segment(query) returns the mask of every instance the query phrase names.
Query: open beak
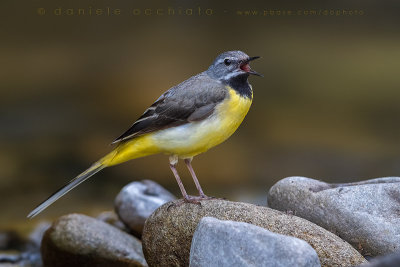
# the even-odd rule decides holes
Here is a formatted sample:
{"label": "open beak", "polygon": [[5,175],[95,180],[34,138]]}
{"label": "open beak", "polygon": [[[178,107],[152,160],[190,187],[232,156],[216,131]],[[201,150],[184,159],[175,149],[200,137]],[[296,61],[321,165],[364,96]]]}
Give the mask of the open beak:
{"label": "open beak", "polygon": [[263,75],[255,71],[250,68],[249,62],[254,60],[260,58],[259,56],[254,56],[256,57],[250,57],[242,63],[241,62],[240,68],[244,71],[250,74],[252,74],[258,76],[263,77]]}

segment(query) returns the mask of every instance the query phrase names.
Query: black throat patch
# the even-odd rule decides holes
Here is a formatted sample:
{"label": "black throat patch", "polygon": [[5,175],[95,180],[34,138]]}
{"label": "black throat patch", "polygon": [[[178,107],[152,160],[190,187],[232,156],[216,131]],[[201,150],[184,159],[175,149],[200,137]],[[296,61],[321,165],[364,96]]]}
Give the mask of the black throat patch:
{"label": "black throat patch", "polygon": [[253,94],[252,89],[248,81],[248,76],[250,75],[239,75],[234,77],[233,77],[228,80],[225,81],[225,83],[231,87],[233,89],[240,95],[247,98],[252,99]]}

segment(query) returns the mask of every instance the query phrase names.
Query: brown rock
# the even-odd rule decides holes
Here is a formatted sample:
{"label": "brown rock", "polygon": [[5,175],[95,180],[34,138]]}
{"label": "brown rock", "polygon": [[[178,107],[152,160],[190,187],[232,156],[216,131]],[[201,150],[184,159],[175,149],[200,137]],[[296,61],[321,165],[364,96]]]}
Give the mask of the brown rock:
{"label": "brown rock", "polygon": [[202,217],[213,217],[222,220],[229,220],[250,223],[259,226],[276,233],[292,236],[302,239],[309,243],[316,251],[319,257],[322,266],[353,266],[367,261],[349,244],[330,232],[304,219],[290,215],[268,208],[245,203],[216,200],[201,201],[201,205],[183,203],[180,205],[170,204],[178,201],[168,203],[162,206],[158,209],[147,219],[142,237],[143,247],[144,254],[149,266],[189,266],[189,259],[192,237],[199,222]]}
{"label": "brown rock", "polygon": [[126,266],[138,267],[147,266],[142,253],[141,243],[138,239],[104,222],[84,215],[76,214],[71,214],[61,217],[46,231],[42,242],[41,251],[44,266],[58,267],[63,266]]}

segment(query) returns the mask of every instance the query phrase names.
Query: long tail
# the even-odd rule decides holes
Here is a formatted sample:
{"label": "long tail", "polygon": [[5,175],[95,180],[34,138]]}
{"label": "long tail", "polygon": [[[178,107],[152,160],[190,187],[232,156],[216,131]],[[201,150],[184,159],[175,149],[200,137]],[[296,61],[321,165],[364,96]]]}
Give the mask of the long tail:
{"label": "long tail", "polygon": [[122,143],[109,153],[101,159],[95,163],[88,169],[73,179],[66,185],[57,191],[32,211],[27,217],[32,218],[37,215],[61,197],[86,180],[101,170],[107,167],[122,163],[129,160],[150,155],[155,154],[160,152],[159,148],[155,145],[147,135],[143,135],[129,142]]}
{"label": "long tail", "polygon": [[73,179],[67,184],[61,188],[44,201],[28,214],[27,218],[33,218],[57,200],[63,196],[77,186],[107,166],[103,164],[102,164],[101,161],[94,163],[91,167]]}

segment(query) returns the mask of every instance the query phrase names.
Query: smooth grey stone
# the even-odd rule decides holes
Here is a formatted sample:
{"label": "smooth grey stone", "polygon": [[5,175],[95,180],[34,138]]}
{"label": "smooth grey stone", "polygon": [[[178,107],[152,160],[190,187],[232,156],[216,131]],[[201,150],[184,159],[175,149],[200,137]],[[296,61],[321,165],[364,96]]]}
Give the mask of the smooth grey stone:
{"label": "smooth grey stone", "polygon": [[140,236],[142,232],[145,221],[158,207],[168,202],[177,199],[171,193],[155,182],[150,180],[145,180],[141,181],[133,182],[124,187],[117,196],[114,203],[115,209],[121,221],[125,223],[136,235]]}
{"label": "smooth grey stone", "polygon": [[12,231],[0,233],[0,266],[9,266],[32,267],[41,267],[42,263],[40,253],[40,243],[42,239],[43,232],[46,230],[50,223],[42,222],[37,225],[32,232],[26,239],[21,237],[15,232]]}
{"label": "smooth grey stone", "polygon": [[44,233],[50,228],[51,224],[51,223],[47,221],[43,221],[42,223],[41,221],[29,235],[28,239],[31,245],[36,247],[39,248],[41,244],[41,242],[43,238]]}
{"label": "smooth grey stone", "polygon": [[304,177],[290,177],[279,181],[270,190],[268,196],[269,207],[283,211],[289,211],[297,216],[304,218],[336,234],[351,244],[364,255],[369,256],[382,255],[395,252],[400,250],[400,177],[379,178],[360,182],[341,184],[331,184]]}
{"label": "smooth grey stone", "polygon": [[15,251],[11,250],[12,251],[0,251],[0,266],[2,267],[9,266],[30,267],[42,267],[42,263],[40,253],[38,250],[28,250],[24,252]]}
{"label": "smooth grey stone", "polygon": [[201,204],[185,203],[180,200],[165,204],[156,210],[146,221],[142,237],[144,255],[149,266],[188,266],[189,262],[191,242],[196,228],[198,224],[203,217],[213,217],[222,220],[228,220],[249,223],[279,234],[287,235],[299,238],[310,244],[316,251],[323,266],[352,266],[360,264],[366,261],[352,246],[335,235],[328,231],[304,219],[265,207],[239,202],[234,202],[216,199],[201,201]]}
{"label": "smooth grey stone", "polygon": [[125,232],[130,233],[131,230],[121,221],[115,211],[104,211],[102,212],[96,216],[96,219],[107,223]]}
{"label": "smooth grey stone", "polygon": [[264,266],[285,267],[289,266],[306,267],[316,267],[321,266],[316,251],[306,242],[297,238],[274,233],[262,228],[248,223],[220,220],[210,217],[204,217],[201,220],[194,234],[191,246],[190,255],[190,267],[220,267],[243,266],[253,267],[260,266]]}
{"label": "smooth grey stone", "polygon": [[17,263],[22,260],[21,253],[15,252],[0,252],[0,267],[2,263],[7,263],[11,264],[12,263]]}
{"label": "smooth grey stone", "polygon": [[400,253],[394,253],[396,254],[391,254],[384,256],[377,257],[372,259],[369,263],[364,263],[366,264],[359,265],[359,267],[393,267],[400,266]]}
{"label": "smooth grey stone", "polygon": [[136,266],[138,267],[147,266],[143,256],[141,242],[134,237],[102,221],[80,214],[70,214],[61,217],[53,223],[51,227],[45,232],[42,243],[41,249],[43,265],[52,267],[65,266]]}

